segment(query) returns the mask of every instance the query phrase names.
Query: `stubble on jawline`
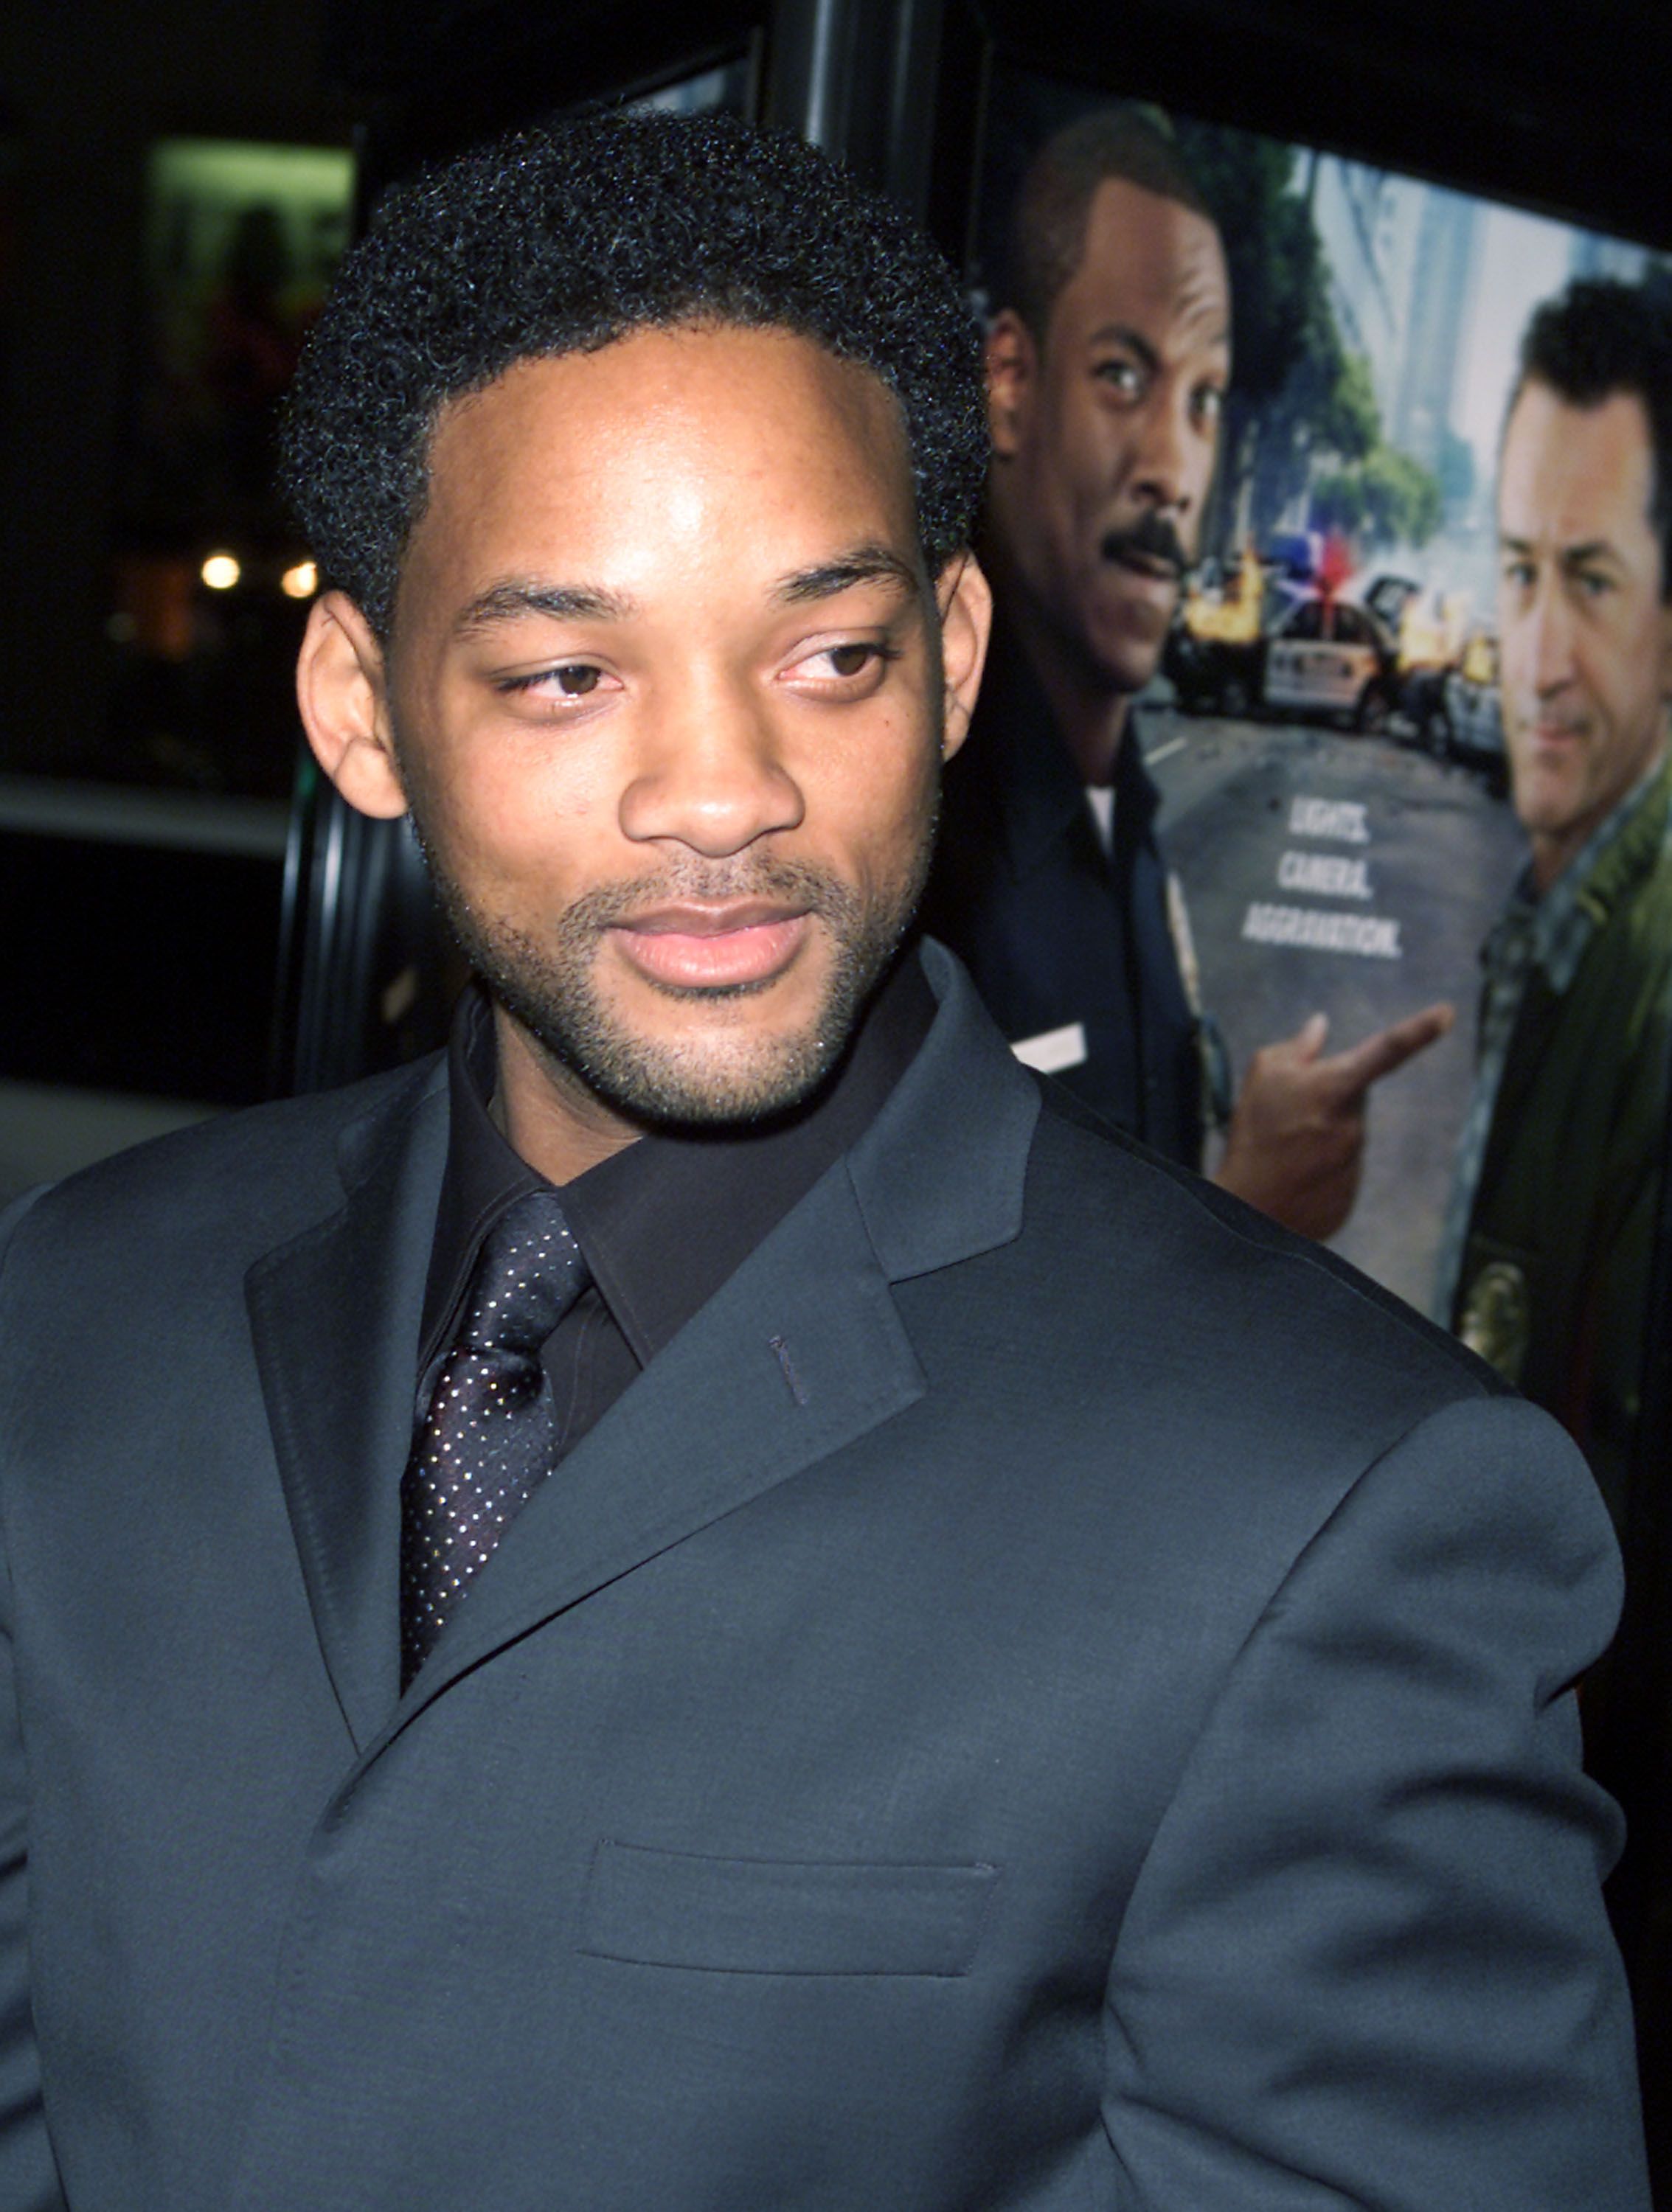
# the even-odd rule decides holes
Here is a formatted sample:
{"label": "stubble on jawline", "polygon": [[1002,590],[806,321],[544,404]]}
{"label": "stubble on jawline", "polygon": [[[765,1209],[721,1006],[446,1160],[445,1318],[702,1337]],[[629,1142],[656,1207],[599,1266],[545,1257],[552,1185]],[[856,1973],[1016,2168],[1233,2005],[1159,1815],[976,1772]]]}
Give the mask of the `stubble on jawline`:
{"label": "stubble on jawline", "polygon": [[[492,997],[526,1034],[562,1088],[574,1085],[647,1128],[714,1128],[775,1120],[794,1110],[821,1088],[840,1062],[866,1004],[909,930],[933,851],[933,817],[927,823],[911,870],[895,892],[866,898],[833,874],[806,862],[758,854],[719,866],[692,861],[586,892],[560,914],[547,944],[477,910],[449,873],[415,811],[411,823],[449,930]],[[812,1022],[788,1036],[739,1042],[730,1065],[720,1065],[714,1041],[666,1043],[637,1036],[608,1006],[594,980],[606,933],[654,908],[683,901],[730,902],[746,898],[772,899],[814,915],[831,941],[833,957],[821,1005]],[[708,987],[644,981],[660,995],[674,1002],[734,1004],[769,993],[781,978]]]}

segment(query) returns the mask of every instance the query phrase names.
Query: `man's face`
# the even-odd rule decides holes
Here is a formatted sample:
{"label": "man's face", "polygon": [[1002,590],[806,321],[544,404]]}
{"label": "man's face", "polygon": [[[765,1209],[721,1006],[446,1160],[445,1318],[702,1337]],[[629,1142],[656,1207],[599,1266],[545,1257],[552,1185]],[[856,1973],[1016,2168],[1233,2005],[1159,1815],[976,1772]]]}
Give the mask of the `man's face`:
{"label": "man's face", "polygon": [[1103,182],[1090,204],[1079,266],[1054,301],[1042,346],[1012,313],[998,319],[988,348],[994,452],[993,511],[1009,562],[1035,616],[1084,682],[1118,692],[1137,691],[1153,674],[1187,564],[1195,556],[1230,370],[1230,294],[1223,253],[1213,224],[1180,204],[1119,179]]}
{"label": "man's face", "polygon": [[1637,395],[1618,392],[1594,407],[1576,408],[1535,380],[1517,397],[1507,427],[1498,484],[1502,702],[1516,811],[1532,840],[1535,878],[1549,883],[1655,761],[1664,742],[1668,688],[1672,682],[1672,615],[1663,602],[1660,552],[1650,520],[1654,465],[1648,416]]}
{"label": "man's face", "polygon": [[[463,945],[557,1089],[639,1120],[708,1121],[758,1115],[793,1104],[829,1069],[910,917],[927,866],[943,732],[943,669],[933,597],[921,567],[903,432],[894,402],[876,377],[789,333],[707,328],[635,334],[596,352],[525,362],[442,413],[431,443],[429,495],[404,559],[386,668],[386,714],[401,787]],[[943,598],[980,588],[949,571]]]}

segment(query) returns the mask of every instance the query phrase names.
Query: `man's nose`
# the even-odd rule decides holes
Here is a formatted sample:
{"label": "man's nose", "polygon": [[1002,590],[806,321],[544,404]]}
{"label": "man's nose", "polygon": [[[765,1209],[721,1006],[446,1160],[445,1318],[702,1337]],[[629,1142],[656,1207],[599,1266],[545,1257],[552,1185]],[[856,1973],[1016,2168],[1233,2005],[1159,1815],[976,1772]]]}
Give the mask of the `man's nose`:
{"label": "man's nose", "polygon": [[1202,479],[1212,465],[1212,450],[1192,425],[1187,399],[1163,385],[1152,392],[1140,422],[1132,477],[1133,489],[1151,504],[1179,515],[1188,513],[1200,496]]}
{"label": "man's nose", "polygon": [[1574,635],[1572,612],[1566,596],[1552,579],[1541,580],[1526,615],[1522,657],[1523,668],[1537,697],[1547,698],[1560,691],[1572,678]]}
{"label": "man's nose", "polygon": [[721,858],[742,850],[763,836],[798,826],[806,812],[802,791],[784,762],[772,718],[764,707],[731,685],[705,684],[677,708],[655,716],[639,740],[634,770],[621,799],[619,817],[623,834],[636,842],[671,841],[707,858]]}

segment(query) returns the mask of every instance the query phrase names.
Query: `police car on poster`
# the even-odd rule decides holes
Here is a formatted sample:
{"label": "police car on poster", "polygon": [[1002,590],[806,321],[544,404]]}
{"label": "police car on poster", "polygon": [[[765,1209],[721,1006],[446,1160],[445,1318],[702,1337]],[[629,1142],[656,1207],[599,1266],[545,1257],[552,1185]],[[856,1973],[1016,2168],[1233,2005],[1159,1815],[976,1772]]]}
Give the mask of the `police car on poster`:
{"label": "police car on poster", "polygon": [[1303,600],[1283,618],[1268,641],[1264,661],[1263,702],[1269,710],[1331,716],[1364,732],[1384,728],[1395,701],[1398,682],[1396,643],[1389,629],[1371,609],[1345,599],[1318,595]]}

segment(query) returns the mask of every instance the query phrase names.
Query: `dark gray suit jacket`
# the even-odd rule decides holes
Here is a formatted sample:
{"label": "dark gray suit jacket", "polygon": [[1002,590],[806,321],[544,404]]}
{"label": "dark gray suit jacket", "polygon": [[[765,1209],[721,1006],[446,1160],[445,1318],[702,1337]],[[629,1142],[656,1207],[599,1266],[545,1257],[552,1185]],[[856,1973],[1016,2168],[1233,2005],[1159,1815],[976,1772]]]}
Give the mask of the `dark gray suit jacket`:
{"label": "dark gray suit jacket", "polygon": [[420,1303],[447,1135],[440,1066],[224,1120],[88,1171],[15,1212],[0,1249],[0,2212],[68,2202],[75,2212],[1259,2212],[1357,2205],[1400,2212],[1640,2212],[1645,2203],[1626,2002],[1597,1894],[1615,1820],[1578,1768],[1572,1680],[1610,1632],[1618,1568],[1593,1485],[1560,1434],[1440,1337],[1316,1251],[1040,1097],[945,956],[930,951],[940,1015],[880,1117],[646,1371],[526,1508],[405,1698],[396,1687],[397,1485],[410,1440]]}

